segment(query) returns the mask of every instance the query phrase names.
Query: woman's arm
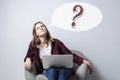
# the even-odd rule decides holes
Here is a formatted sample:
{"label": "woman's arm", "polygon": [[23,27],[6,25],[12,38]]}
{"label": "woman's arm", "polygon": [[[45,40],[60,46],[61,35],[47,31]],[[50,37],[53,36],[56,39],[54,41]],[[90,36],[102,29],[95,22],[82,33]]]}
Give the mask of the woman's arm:
{"label": "woman's arm", "polygon": [[30,70],[31,68],[31,63],[33,60],[33,55],[34,57],[33,51],[34,53],[34,48],[32,42],[30,42],[29,46],[28,51],[24,59],[25,64],[25,68],[26,70]]}
{"label": "woman's arm", "polygon": [[79,64],[79,65],[83,63],[83,62],[87,64],[90,71],[90,75],[92,72],[92,66],[89,61],[86,60],[79,56],[78,56],[70,51],[61,41],[59,41],[59,45],[61,49],[64,54],[73,54],[73,61],[78,64]]}
{"label": "woman's arm", "polygon": [[78,64],[80,65],[83,61],[83,58],[71,52],[64,44],[64,43],[58,40],[58,43],[60,48],[62,52],[62,53],[67,54],[72,54],[73,56],[73,61]]}
{"label": "woman's arm", "polygon": [[24,59],[24,63],[28,57],[29,58],[31,59],[32,62],[33,60],[34,54],[34,50],[33,41],[31,41],[29,45],[29,47],[26,55]]}
{"label": "woman's arm", "polygon": [[31,59],[30,58],[26,58],[25,65],[25,69],[29,71],[30,70],[32,65],[31,64]]}

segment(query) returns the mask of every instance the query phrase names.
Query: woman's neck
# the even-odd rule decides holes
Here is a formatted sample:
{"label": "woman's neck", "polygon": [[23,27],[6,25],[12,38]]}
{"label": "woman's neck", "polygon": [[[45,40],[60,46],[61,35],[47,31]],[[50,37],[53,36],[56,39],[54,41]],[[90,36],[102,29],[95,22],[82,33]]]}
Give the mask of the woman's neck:
{"label": "woman's neck", "polygon": [[39,38],[41,41],[41,46],[46,47],[47,48],[50,42],[51,41],[47,41],[46,37],[39,37]]}
{"label": "woman's neck", "polygon": [[47,41],[45,37],[39,37],[40,41],[41,39],[41,44],[43,44],[43,45],[47,43]]}

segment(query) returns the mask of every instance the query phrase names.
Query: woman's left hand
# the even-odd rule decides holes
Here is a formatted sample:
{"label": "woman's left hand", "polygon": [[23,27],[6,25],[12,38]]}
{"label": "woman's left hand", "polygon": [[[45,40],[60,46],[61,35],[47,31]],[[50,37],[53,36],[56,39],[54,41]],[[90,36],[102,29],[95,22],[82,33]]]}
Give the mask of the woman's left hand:
{"label": "woman's left hand", "polygon": [[93,70],[92,66],[89,61],[88,61],[84,59],[83,62],[87,64],[90,71],[90,74],[92,74],[92,68]]}

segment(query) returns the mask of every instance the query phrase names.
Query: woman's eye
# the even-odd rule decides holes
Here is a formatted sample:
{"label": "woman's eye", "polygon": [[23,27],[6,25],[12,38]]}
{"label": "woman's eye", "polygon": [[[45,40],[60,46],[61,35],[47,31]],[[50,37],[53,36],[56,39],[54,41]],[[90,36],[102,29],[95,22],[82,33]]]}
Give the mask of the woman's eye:
{"label": "woman's eye", "polygon": [[43,24],[41,27],[45,27]]}
{"label": "woman's eye", "polygon": [[37,30],[41,28],[39,27],[37,27]]}

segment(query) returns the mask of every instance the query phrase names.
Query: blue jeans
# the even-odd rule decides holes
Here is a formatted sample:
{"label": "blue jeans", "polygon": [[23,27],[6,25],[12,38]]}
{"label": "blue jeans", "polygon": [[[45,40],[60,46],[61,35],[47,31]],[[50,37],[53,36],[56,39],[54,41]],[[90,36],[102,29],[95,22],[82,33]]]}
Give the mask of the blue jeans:
{"label": "blue jeans", "polygon": [[44,70],[43,73],[48,79],[49,80],[68,80],[68,79],[72,74],[72,69],[68,68],[51,68]]}

